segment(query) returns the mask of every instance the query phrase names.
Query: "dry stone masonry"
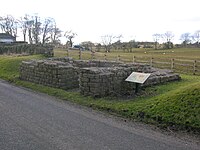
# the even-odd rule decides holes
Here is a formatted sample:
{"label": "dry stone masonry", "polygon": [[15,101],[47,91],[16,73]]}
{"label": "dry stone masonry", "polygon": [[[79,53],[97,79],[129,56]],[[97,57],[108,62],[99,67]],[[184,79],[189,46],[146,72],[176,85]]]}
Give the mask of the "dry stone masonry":
{"label": "dry stone masonry", "polygon": [[180,75],[176,74],[169,70],[158,69],[150,67],[149,65],[136,63],[132,64],[125,64],[118,62],[114,62],[93,60],[89,61],[83,60],[74,60],[67,57],[61,58],[52,58],[44,60],[34,61],[23,61],[20,68],[20,78],[23,80],[29,81],[47,86],[59,88],[67,90],[68,89],[79,88],[81,93],[82,94],[87,96],[100,97],[108,96],[112,95],[114,96],[129,95],[134,94],[135,83],[126,82],[125,80],[133,71],[138,72],[151,73],[150,78],[141,86],[149,86],[176,80],[180,80]]}
{"label": "dry stone masonry", "polygon": [[174,74],[172,71],[168,70],[164,70],[152,68],[150,66],[142,64],[133,64],[129,65],[123,65],[118,67],[106,68],[99,68],[95,67],[89,68],[85,68],[81,69],[79,78],[80,80],[80,90],[83,95],[88,95],[96,97],[99,97],[112,95],[116,96],[121,95],[130,95],[134,94],[133,90],[135,90],[135,83],[126,82],[125,79],[133,72],[138,72],[151,73],[151,74],[148,80],[142,85],[143,87],[163,83],[170,81],[179,80],[180,78],[178,74]]}
{"label": "dry stone masonry", "polygon": [[5,55],[18,54],[24,54],[29,55],[38,54],[42,54],[48,57],[52,57],[54,55],[53,48],[52,46],[48,45],[44,45],[28,44],[4,44],[0,43],[0,55],[7,54]]}
{"label": "dry stone masonry", "polygon": [[78,76],[78,71],[77,67],[73,67],[71,64],[62,62],[60,61],[48,61],[46,60],[34,61],[35,60],[27,62],[23,61],[20,68],[20,79],[36,83],[52,87],[64,89],[70,89],[77,88],[79,87]]}

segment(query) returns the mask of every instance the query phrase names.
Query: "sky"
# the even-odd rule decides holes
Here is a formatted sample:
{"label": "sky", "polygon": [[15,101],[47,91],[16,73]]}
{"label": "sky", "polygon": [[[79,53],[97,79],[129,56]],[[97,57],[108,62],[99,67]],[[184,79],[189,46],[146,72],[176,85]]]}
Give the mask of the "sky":
{"label": "sky", "polygon": [[[117,36],[121,34],[123,35],[122,41],[128,41],[132,40],[141,41],[153,41],[152,35],[156,33],[162,34],[168,31],[172,32],[175,36],[173,40],[174,43],[180,43],[180,35],[188,32],[193,34],[195,31],[200,30],[200,12],[199,8],[200,4],[200,0],[129,0],[0,0],[1,9],[0,10],[0,16],[11,15],[17,18],[28,14],[32,15],[36,14],[42,18],[51,17],[55,19],[59,28],[63,31],[67,31],[71,30],[77,34],[73,41],[77,44],[84,41],[101,42],[101,36],[108,35]],[[66,39],[62,38],[62,42],[66,42]]]}

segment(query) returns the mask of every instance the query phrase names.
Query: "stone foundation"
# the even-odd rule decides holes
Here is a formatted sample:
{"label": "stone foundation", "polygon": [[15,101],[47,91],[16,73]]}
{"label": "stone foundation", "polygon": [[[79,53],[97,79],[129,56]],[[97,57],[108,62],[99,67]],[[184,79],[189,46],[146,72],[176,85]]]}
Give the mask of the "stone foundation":
{"label": "stone foundation", "polygon": [[152,74],[150,76],[145,83],[140,86],[144,86],[143,87],[167,82],[177,80],[181,79],[180,78],[178,74],[174,74],[172,71],[168,70],[155,69],[149,70],[150,69],[147,65],[137,64],[131,64],[134,66],[130,67],[125,67],[103,68],[85,68],[81,69],[79,78],[80,80],[80,90],[83,95],[89,95],[95,97],[100,97],[114,95],[112,96],[133,95],[134,93],[135,87],[135,83],[127,82],[124,80],[133,72],[147,72]]}
{"label": "stone foundation", "polygon": [[58,61],[51,61],[44,60],[40,61],[33,61],[27,62],[23,61],[20,67],[20,79],[36,83],[52,87],[64,89],[70,89],[77,88],[79,87],[79,83],[78,78],[79,78],[78,73],[78,69],[77,67],[73,67],[71,64]]}
{"label": "stone foundation", "polygon": [[166,70],[153,68],[148,65],[135,63],[136,64],[125,64],[118,62],[97,61],[97,60],[92,61],[80,60],[74,60],[70,58],[64,57],[66,58],[51,58],[46,60],[22,62],[20,69],[20,79],[48,86],[53,87],[64,89],[68,89],[79,88],[81,93],[82,94],[87,96],[100,97],[108,96],[113,95],[113,96],[126,95],[130,95],[134,94],[135,87],[135,83],[126,82],[125,79],[133,72],[138,72],[151,73],[150,77],[147,80],[142,86],[149,86],[176,80],[180,79],[179,75],[174,73],[170,70]]}

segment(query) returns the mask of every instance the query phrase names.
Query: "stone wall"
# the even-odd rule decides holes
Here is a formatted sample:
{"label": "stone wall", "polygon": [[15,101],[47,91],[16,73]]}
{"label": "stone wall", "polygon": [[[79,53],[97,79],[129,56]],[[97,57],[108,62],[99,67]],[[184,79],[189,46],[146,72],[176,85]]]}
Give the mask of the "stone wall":
{"label": "stone wall", "polygon": [[123,63],[114,61],[97,60],[75,60],[69,57],[64,57],[56,58],[55,57],[47,59],[53,61],[58,61],[65,62],[69,63],[76,67],[82,68],[93,67],[112,67],[116,66],[123,65]]}
{"label": "stone wall", "polygon": [[153,85],[160,84],[172,81],[179,80],[181,79],[179,75],[180,74],[175,73],[171,70],[166,69],[162,69],[152,68],[152,71],[149,73],[151,73],[150,77],[147,80],[142,86],[148,86]]}
{"label": "stone wall", "polygon": [[41,60],[39,61],[31,61],[27,62],[23,61],[20,67],[20,79],[36,83],[52,87],[64,89],[70,89],[77,88],[79,87],[78,76],[78,68],[72,66],[71,64],[58,61]]}
{"label": "stone wall", "polygon": [[64,57],[62,58],[48,58],[50,59],[35,61],[37,60],[27,61],[23,61],[20,67],[20,79],[40,84],[52,87],[64,89],[69,89],[78,88],[79,86],[79,74],[80,68],[88,67],[92,67],[109,66],[119,65],[119,63],[117,62],[113,62],[97,61],[76,60],[71,59],[73,58]]}
{"label": "stone wall", "polygon": [[126,82],[125,79],[133,72],[138,72],[151,73],[150,77],[149,77],[145,83],[140,86],[144,86],[142,87],[163,83],[170,81],[179,80],[180,78],[178,74],[176,74],[169,70],[158,69],[150,67],[149,65],[136,63],[134,64],[125,64],[118,62],[99,61],[95,60],[91,61],[81,60],[74,60],[71,58],[66,57],[64,58],[50,58],[46,60],[22,62],[20,69],[20,79],[49,86],[64,89],[68,89],[79,88],[81,93],[84,95],[96,97],[100,97],[112,95],[116,96],[121,95],[130,95],[134,94],[135,87],[135,83]]}
{"label": "stone wall", "polygon": [[80,88],[81,94],[85,95],[89,95],[95,97],[101,97],[111,95],[121,95],[123,91],[126,91],[123,88],[123,83],[122,83],[125,76],[127,77],[129,73],[131,71],[128,67],[128,69],[120,67],[110,68],[101,68],[94,67],[90,68],[85,68],[81,69],[80,74]]}
{"label": "stone wall", "polygon": [[140,86],[144,86],[142,87],[158,84],[176,80],[179,80],[180,78],[178,74],[174,74],[172,71],[168,70],[164,70],[152,68],[150,66],[142,64],[135,64],[129,65],[131,64],[123,65],[121,67],[107,68],[85,68],[81,69],[80,74],[80,90],[83,95],[89,95],[95,97],[100,97],[112,95],[116,96],[121,95],[130,95],[134,94],[135,87],[135,83],[126,82],[125,79],[133,72],[147,72],[152,74],[150,76],[145,83]]}
{"label": "stone wall", "polygon": [[46,45],[47,46],[42,45],[28,44],[13,44],[15,45],[10,44],[4,45],[6,44],[0,44],[0,55],[7,54],[7,55],[14,54],[26,54],[30,55],[37,54],[42,54],[48,57],[52,57],[54,55],[53,50],[54,49],[50,46]]}

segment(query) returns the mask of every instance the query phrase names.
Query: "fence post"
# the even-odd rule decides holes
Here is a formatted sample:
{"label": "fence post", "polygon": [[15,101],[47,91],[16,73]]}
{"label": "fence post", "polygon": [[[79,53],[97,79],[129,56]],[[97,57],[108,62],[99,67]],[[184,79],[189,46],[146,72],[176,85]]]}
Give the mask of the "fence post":
{"label": "fence post", "polygon": [[91,51],[91,59],[94,60],[94,57],[95,51]]}
{"label": "fence post", "polygon": [[174,59],[171,59],[171,69],[174,69]]}
{"label": "fence post", "polygon": [[151,57],[150,64],[151,67],[153,67],[153,57]]}
{"label": "fence post", "polygon": [[133,63],[135,63],[135,58],[136,58],[133,54],[133,61],[132,59]]}
{"label": "fence post", "polygon": [[196,69],[197,65],[196,67],[197,62],[198,61],[194,60],[193,67],[193,75],[195,75],[197,70]]}
{"label": "fence post", "polygon": [[69,51],[67,47],[67,57],[69,57]]}
{"label": "fence post", "polygon": [[79,58],[81,61],[82,57],[82,52],[80,48],[79,53]]}
{"label": "fence post", "polygon": [[120,55],[119,54],[117,60],[120,61],[121,61]]}
{"label": "fence post", "polygon": [[95,59],[95,51],[93,51],[93,59]]}
{"label": "fence post", "polygon": [[107,60],[107,56],[105,52],[104,57],[105,62]]}

